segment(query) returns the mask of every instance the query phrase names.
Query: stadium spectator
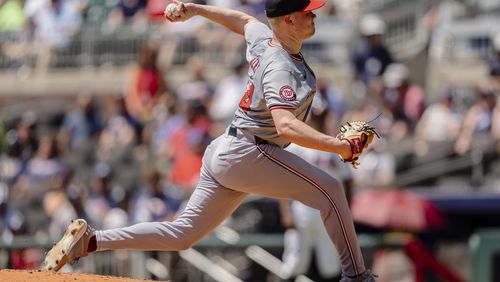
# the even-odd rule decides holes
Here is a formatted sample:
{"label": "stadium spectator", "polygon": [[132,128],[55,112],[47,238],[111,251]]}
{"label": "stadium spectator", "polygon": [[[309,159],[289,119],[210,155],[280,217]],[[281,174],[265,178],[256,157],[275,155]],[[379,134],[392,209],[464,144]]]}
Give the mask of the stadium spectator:
{"label": "stadium spectator", "polygon": [[10,198],[9,187],[4,183],[0,181],[0,238],[6,243],[11,243],[17,233],[23,233],[26,226],[24,226],[25,222],[24,217],[19,211],[15,209],[9,204]]}
{"label": "stadium spectator", "polygon": [[17,123],[14,131],[10,131],[7,133],[7,137],[13,148],[13,150],[17,150],[19,152],[21,160],[25,163],[27,161],[31,158],[38,147],[38,141],[35,133],[37,125],[36,119],[36,115],[31,111],[26,111],[22,116],[21,120]]}
{"label": "stadium spectator", "polygon": [[34,23],[39,20],[38,19],[39,15],[36,14],[37,11],[44,10],[48,10],[50,6],[50,0],[26,0],[24,4],[24,10],[25,14],[28,18],[28,19]]}
{"label": "stadium spectator", "polygon": [[152,133],[151,143],[152,151],[159,156],[164,156],[168,153],[167,146],[170,142],[170,139],[173,133],[183,125],[185,120],[182,114],[179,110],[180,106],[177,102],[176,95],[166,94],[160,97],[158,102],[153,111],[153,119],[150,124]]}
{"label": "stadium spectator", "polygon": [[109,162],[113,164],[117,164],[123,160],[131,157],[131,150],[137,143],[140,137],[140,134],[142,127],[134,118],[129,115],[124,103],[120,96],[111,96],[106,99],[105,116],[105,120],[103,129],[99,137],[96,154],[97,159],[104,162]]}
{"label": "stadium spectator", "polygon": [[83,209],[82,186],[74,177],[74,173],[67,169],[59,179],[54,189],[43,196],[43,205],[44,211],[49,220],[48,229],[48,235],[52,240],[57,237],[62,236],[65,228],[73,219],[79,216],[88,217]]}
{"label": "stadium spectator", "polygon": [[[75,176],[79,176],[79,174],[69,170],[67,172],[66,181],[61,183],[66,185],[61,185],[61,189],[67,196],[76,213],[78,218],[88,218],[85,209],[85,203],[88,192],[87,190],[88,188],[82,181],[75,178]],[[86,168],[84,165],[79,168]]]}
{"label": "stadium spectator", "polygon": [[172,220],[175,214],[179,208],[181,203],[180,201],[168,193],[168,189],[160,171],[156,169],[149,169],[145,174],[144,178],[145,182],[143,186],[138,190],[132,201],[131,222],[135,223],[151,221],[159,221]]}
{"label": "stadium spectator", "polygon": [[7,145],[6,130],[3,122],[1,120],[0,122],[0,152],[2,152],[6,149]]}
{"label": "stadium spectator", "polygon": [[400,129],[394,136],[397,140],[404,137],[409,133],[412,133],[416,124],[421,116],[425,108],[425,95],[422,88],[414,84],[410,80],[410,75],[409,70],[405,65],[398,63],[390,64],[383,75],[383,88],[380,97],[384,106],[388,109],[393,116],[395,122],[395,126]]}
{"label": "stadium spectator", "polygon": [[444,91],[440,100],[439,101],[428,106],[425,110],[421,118],[418,122],[416,127],[414,136],[415,148],[415,153],[419,156],[426,155],[433,144],[445,142],[450,142],[457,139],[462,119],[462,115],[457,110],[454,106],[453,88],[449,88]]}
{"label": "stadium spectator", "polygon": [[[9,189],[4,183],[0,182],[0,237],[4,244],[11,244],[16,236],[24,236],[28,235],[28,228],[25,217],[22,212],[13,207],[12,200],[9,196]],[[7,267],[15,269],[34,269],[40,264],[38,252],[35,248],[29,247],[27,248],[10,249],[2,250],[2,257],[7,260]]]}
{"label": "stadium spectator", "polygon": [[493,111],[492,126],[492,134],[495,141],[500,142],[500,100],[498,100],[499,98],[497,96],[497,103]]}
{"label": "stadium spectator", "polygon": [[19,32],[21,31],[25,23],[26,19],[25,15],[23,10],[22,1],[16,0],[0,0],[0,32],[8,31]]}
{"label": "stadium spectator", "polygon": [[[132,147],[132,151],[129,157],[129,161],[130,160],[134,167],[142,167],[146,165],[156,161],[157,157],[153,151],[152,147],[153,129],[152,124],[153,123],[149,122],[144,125],[138,124],[142,126],[141,130],[138,134],[138,140],[136,144]],[[135,180],[137,180],[138,173],[134,174]]]}
{"label": "stadium spectator", "polygon": [[187,66],[188,70],[191,77],[189,81],[180,85],[176,91],[177,99],[180,103],[191,101],[196,101],[201,102],[204,106],[208,106],[212,98],[214,89],[208,81],[205,74],[206,70],[206,61],[199,57],[193,57],[188,61]]}
{"label": "stadium spectator", "polygon": [[353,63],[355,79],[361,82],[368,87],[372,86],[373,81],[383,74],[388,65],[394,62],[394,60],[389,50],[383,42],[383,37],[386,28],[385,23],[378,15],[372,14],[367,14],[362,17],[359,23],[359,30],[363,38],[362,43],[356,47],[353,59]]}
{"label": "stadium spectator", "polygon": [[45,214],[49,217],[48,228],[48,232],[50,240],[55,240],[64,234],[65,227],[77,216],[76,210],[75,210],[64,191],[49,191],[43,198],[43,203]]}
{"label": "stadium spectator", "polygon": [[48,233],[50,238],[53,239],[63,235],[66,224],[67,225],[78,215],[76,210],[69,198],[68,189],[73,180],[73,174],[67,170],[60,178],[59,184],[52,190],[43,196],[43,208],[49,220]]}
{"label": "stadium spectator", "polygon": [[183,188],[190,194],[198,182],[199,178],[199,172],[201,167],[203,154],[207,145],[210,141],[210,131],[212,123],[208,116],[206,106],[200,101],[196,99],[190,101],[186,101],[185,124],[172,133],[168,150],[170,158],[172,161],[171,174],[171,178],[174,184],[178,185]]}
{"label": "stadium spectator", "polygon": [[219,82],[215,90],[213,98],[210,105],[209,112],[211,119],[215,122],[213,126],[220,127],[220,129],[216,128],[219,134],[223,132],[226,127],[234,117],[234,114],[238,106],[240,100],[244,93],[246,86],[246,73],[248,66],[245,62],[241,62],[232,67],[232,74]]}
{"label": "stadium spectator", "polygon": [[8,59],[8,67],[18,70],[28,59],[32,51],[31,41],[32,43],[32,36],[29,32],[29,22],[23,8],[24,1],[18,0],[0,0],[0,31],[2,39],[0,42],[0,54],[4,56]]}
{"label": "stadium spectator", "polygon": [[10,186],[14,185],[25,170],[27,162],[31,159],[38,147],[38,141],[35,135],[36,123],[36,117],[33,112],[29,111],[24,113],[20,121],[15,125],[15,129],[9,129],[5,135],[6,149],[5,147],[5,152],[0,155],[0,178]]}
{"label": "stadium spectator", "polygon": [[111,10],[108,16],[107,25],[112,31],[121,25],[131,23],[137,27],[141,27],[147,25],[147,12],[146,10],[147,0],[119,0],[115,7]]}
{"label": "stadium spectator", "polygon": [[497,95],[490,88],[483,89],[479,88],[478,91],[478,95],[474,104],[467,110],[457,139],[454,145],[454,149],[457,154],[462,155],[468,152],[473,144],[473,139],[482,135],[490,136],[491,137],[494,133],[497,121],[494,121],[494,116],[498,114],[498,110]]}
{"label": "stadium spectator", "polygon": [[36,74],[44,74],[47,70],[50,64],[52,55],[54,51],[68,46],[73,38],[79,31],[82,23],[81,6],[75,1],[53,0],[28,0],[25,5],[25,11],[26,15],[34,25],[34,29],[35,41],[37,45],[35,52],[37,55]]}
{"label": "stadium spectator", "polygon": [[356,0],[358,1],[346,0],[334,0],[332,1],[338,11],[338,16],[348,21],[353,21],[359,19],[360,15],[359,16],[360,10],[360,2],[362,1]]}
{"label": "stadium spectator", "polygon": [[104,227],[106,215],[113,208],[118,207],[118,205],[125,195],[124,188],[114,183],[113,182],[111,167],[107,164],[102,162],[95,165],[92,169],[92,175],[89,194],[85,202],[84,208],[90,222],[95,226]]}
{"label": "stadium spectator", "polygon": [[158,65],[158,47],[152,43],[145,43],[142,47],[138,54],[136,65],[129,69],[127,74],[125,90],[125,103],[127,112],[136,120],[143,121],[150,119],[152,114],[151,112],[156,103],[159,96],[167,91],[168,89],[165,79],[165,75]]}
{"label": "stadium spectator", "polygon": [[2,152],[0,156],[0,179],[8,185],[11,186],[16,182],[18,177],[24,168],[24,164],[21,158],[21,152],[19,147],[14,145],[16,138],[15,134],[12,129],[6,136],[7,142],[6,148]]}
{"label": "stadium spectator", "polygon": [[77,97],[77,103],[76,108],[70,111],[65,115],[64,120],[59,133],[59,140],[64,149],[75,149],[87,145],[91,140],[96,140],[103,127],[103,123],[101,114],[96,107],[95,98],[88,92],[84,90],[79,93]]}
{"label": "stadium spectator", "polygon": [[37,150],[32,158],[27,161],[26,167],[15,184],[16,196],[21,197],[36,195],[38,193],[48,188],[53,189],[59,179],[67,169],[61,160],[55,139],[49,135],[41,136]]}
{"label": "stadium spectator", "polygon": [[325,132],[331,134],[336,133],[342,121],[342,119],[348,109],[348,105],[342,90],[334,85],[327,82],[325,78],[319,78],[317,82],[317,93],[318,99],[313,100],[312,114],[312,118],[320,114],[313,111],[319,111],[320,113],[326,117],[317,119],[312,122],[319,122],[325,124],[318,124],[316,128],[321,128],[325,130]]}
{"label": "stadium spectator", "polygon": [[5,127],[4,123],[0,121],[0,153],[3,153],[7,147],[7,137],[5,129]]}
{"label": "stadium spectator", "polygon": [[491,38],[493,50],[491,57],[489,61],[489,74],[493,81],[496,85],[498,87],[500,87],[500,33],[497,33]]}

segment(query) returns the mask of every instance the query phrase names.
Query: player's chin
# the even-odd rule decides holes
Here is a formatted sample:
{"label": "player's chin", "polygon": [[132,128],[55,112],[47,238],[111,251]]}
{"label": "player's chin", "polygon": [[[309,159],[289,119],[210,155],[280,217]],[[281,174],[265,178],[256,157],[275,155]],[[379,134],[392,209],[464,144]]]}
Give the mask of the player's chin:
{"label": "player's chin", "polygon": [[310,31],[307,33],[306,38],[312,38],[310,37],[314,36],[315,32],[315,28],[313,26]]}

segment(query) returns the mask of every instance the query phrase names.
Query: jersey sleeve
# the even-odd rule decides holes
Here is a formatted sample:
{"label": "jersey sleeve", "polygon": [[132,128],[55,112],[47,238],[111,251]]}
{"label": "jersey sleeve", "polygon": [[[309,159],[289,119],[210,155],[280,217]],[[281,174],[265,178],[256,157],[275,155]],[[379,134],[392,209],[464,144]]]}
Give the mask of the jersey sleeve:
{"label": "jersey sleeve", "polygon": [[245,39],[247,43],[247,46],[251,48],[253,46],[263,41],[264,40],[272,38],[272,33],[269,27],[263,23],[259,22],[249,22],[245,27]]}
{"label": "jersey sleeve", "polygon": [[278,108],[291,109],[295,109],[299,106],[299,102],[297,98],[297,88],[299,85],[296,79],[293,75],[290,70],[275,70],[267,73],[263,76],[262,82],[264,97],[268,108],[271,110]]}

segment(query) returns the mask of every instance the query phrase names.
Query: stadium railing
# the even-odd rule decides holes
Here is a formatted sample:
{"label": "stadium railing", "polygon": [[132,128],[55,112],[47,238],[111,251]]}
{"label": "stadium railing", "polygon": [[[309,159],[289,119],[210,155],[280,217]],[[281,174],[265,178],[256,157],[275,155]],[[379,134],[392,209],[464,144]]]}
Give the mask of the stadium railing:
{"label": "stadium railing", "polygon": [[[170,275],[166,266],[172,254],[168,252],[156,252],[118,251],[112,252],[101,252],[80,260],[78,263],[62,269],[62,271],[68,271],[138,278],[142,279],[154,276],[165,279]],[[248,255],[247,249],[258,246],[263,249],[279,250],[283,249],[283,234],[241,234],[232,239],[215,233],[208,236],[194,246],[194,250],[182,251],[179,256],[189,263],[183,267],[188,269],[183,269],[179,271],[192,272],[188,275],[199,276],[187,281],[214,281],[204,279],[205,276],[214,279],[214,274],[198,265],[201,257],[207,264],[208,260],[213,263],[212,267],[229,268],[220,262],[220,253],[235,249],[243,256]],[[31,260],[38,262],[37,266],[43,262],[43,255],[53,245],[46,240],[40,240],[33,236],[13,237],[11,242],[0,241],[0,269],[12,267],[9,261],[9,253],[14,250],[21,250],[36,249],[37,257]],[[359,235],[360,245],[365,249],[374,249],[383,244],[382,238],[374,235]],[[209,253],[215,250],[218,255],[208,258],[204,257],[203,253]],[[192,269],[199,269],[198,273],[193,273]],[[216,281],[230,281],[225,279]]]}
{"label": "stadium railing", "polygon": [[[187,275],[187,281],[240,281],[242,266],[249,267],[249,263],[242,263],[242,260],[251,260],[265,268],[271,273],[279,278],[284,279],[281,272],[281,260],[272,253],[283,249],[283,234],[239,234],[235,236],[221,236],[217,231],[196,244],[193,248],[179,252],[178,256],[186,262],[175,266],[175,273],[170,273],[169,265],[177,253],[167,252],[149,252],[127,251],[101,252],[80,260],[77,264],[67,266],[61,270],[66,271],[147,279],[155,278],[162,279],[175,279],[176,275]],[[379,248],[404,250],[416,265],[415,281],[424,281],[416,279],[427,269],[445,279],[456,276],[440,262],[414,237],[405,233],[389,233],[383,236],[366,234],[358,235],[358,241],[365,255],[367,265],[372,265],[375,253]],[[18,237],[10,243],[0,242],[1,257],[0,264],[0,269],[8,267],[7,260],[10,251],[31,248],[38,250],[39,263],[43,260],[44,251],[49,249],[51,245],[47,242],[40,242],[34,237]],[[488,259],[492,256],[492,252],[484,252],[485,243],[481,240],[481,244],[470,244],[481,248],[482,263],[485,257]],[[302,276],[299,281],[312,281],[306,277]],[[426,257],[426,264],[421,263],[422,256]],[[478,265],[482,271],[489,268]],[[494,233],[496,241],[500,233]],[[230,254],[231,250],[235,250],[237,254]],[[493,241],[490,240],[486,247],[490,246]],[[460,279],[454,279],[448,281],[460,281]],[[471,242],[479,240],[472,238]],[[476,281],[489,281],[487,280],[472,280]],[[500,250],[500,247],[491,249]],[[483,241],[485,236],[480,237]],[[474,258],[478,258],[477,253]],[[240,259],[235,259],[236,255]]]}
{"label": "stadium railing", "polygon": [[[175,35],[162,34],[159,38],[155,38],[161,31],[162,26],[157,24],[150,25],[145,28],[139,28],[133,25],[123,25],[112,30],[106,29],[105,25],[91,25],[84,26],[67,47],[55,51],[51,63],[51,68],[70,68],[97,67],[105,65],[111,65],[118,66],[128,64],[136,59],[138,51],[146,41],[153,38],[159,42],[173,40]],[[352,27],[346,22],[325,20],[318,23],[318,34],[304,46],[304,52],[314,60],[320,62],[326,61],[336,63],[348,60],[348,46],[352,41]],[[211,63],[223,65],[227,63],[223,60],[229,54],[215,54],[202,49],[195,40],[180,40],[176,49],[175,64],[183,63],[189,58],[196,54]],[[25,64],[32,65],[35,61],[33,53],[17,61],[9,58],[4,54],[0,54],[0,69],[14,65]],[[16,33],[0,33],[1,42],[21,41],[20,34]],[[224,52],[220,50],[214,52]],[[29,41],[24,43],[31,44]]]}

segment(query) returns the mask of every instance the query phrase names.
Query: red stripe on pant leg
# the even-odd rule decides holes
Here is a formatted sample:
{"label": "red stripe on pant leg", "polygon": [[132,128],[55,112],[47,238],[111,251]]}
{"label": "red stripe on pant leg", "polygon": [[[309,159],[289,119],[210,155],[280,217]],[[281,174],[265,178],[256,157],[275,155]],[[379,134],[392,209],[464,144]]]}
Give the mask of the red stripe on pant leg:
{"label": "red stripe on pant leg", "polygon": [[272,156],[259,146],[257,146],[260,152],[264,154],[267,158],[289,171],[303,179],[317,189],[326,197],[333,207],[338,218],[341,226],[342,233],[348,247],[348,251],[349,251],[354,268],[355,272],[355,276],[359,274],[358,268],[353,254],[352,248],[349,241],[342,218],[338,209],[334,202],[325,190],[311,179],[285,164]]}

